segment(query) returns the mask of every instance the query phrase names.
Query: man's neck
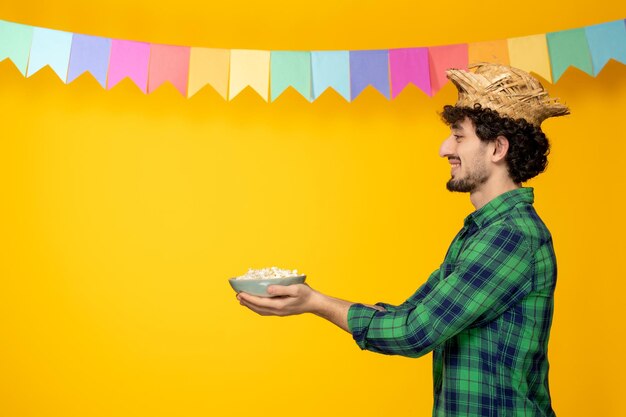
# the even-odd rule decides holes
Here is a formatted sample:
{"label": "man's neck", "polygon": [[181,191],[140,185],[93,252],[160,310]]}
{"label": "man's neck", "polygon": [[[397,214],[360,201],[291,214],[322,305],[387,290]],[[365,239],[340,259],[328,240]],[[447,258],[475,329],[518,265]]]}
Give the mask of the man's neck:
{"label": "man's neck", "polygon": [[521,187],[520,185],[515,183],[508,177],[505,179],[498,179],[493,177],[489,179],[487,183],[484,184],[476,190],[470,193],[470,200],[476,210],[481,208],[495,198],[504,193]]}

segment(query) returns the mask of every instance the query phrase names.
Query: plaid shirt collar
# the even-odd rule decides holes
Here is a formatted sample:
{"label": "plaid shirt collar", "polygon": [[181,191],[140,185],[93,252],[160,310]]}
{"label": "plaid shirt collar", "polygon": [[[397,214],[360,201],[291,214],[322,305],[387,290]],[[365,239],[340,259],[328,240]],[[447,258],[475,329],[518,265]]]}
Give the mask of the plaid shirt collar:
{"label": "plaid shirt collar", "polygon": [[469,228],[473,224],[481,228],[504,216],[519,203],[532,204],[534,201],[534,190],[531,186],[508,191],[498,196],[479,209],[467,216],[464,221],[464,226]]}

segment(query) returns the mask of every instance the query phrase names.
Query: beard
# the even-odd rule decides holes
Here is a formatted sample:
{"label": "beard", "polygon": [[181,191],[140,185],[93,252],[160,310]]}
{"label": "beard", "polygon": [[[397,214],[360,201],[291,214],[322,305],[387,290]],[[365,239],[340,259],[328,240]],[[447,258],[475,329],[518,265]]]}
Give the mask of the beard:
{"label": "beard", "polygon": [[483,184],[487,181],[488,177],[482,177],[477,179],[471,178],[456,179],[452,178],[447,182],[446,187],[449,191],[454,192],[467,192],[471,193],[475,191],[478,187],[478,186]]}
{"label": "beard", "polygon": [[472,193],[481,185],[487,182],[489,175],[484,165],[485,164],[475,162],[474,168],[473,172],[468,173],[465,178],[457,178],[459,179],[452,178],[447,182],[446,187],[450,192],[467,192]]}

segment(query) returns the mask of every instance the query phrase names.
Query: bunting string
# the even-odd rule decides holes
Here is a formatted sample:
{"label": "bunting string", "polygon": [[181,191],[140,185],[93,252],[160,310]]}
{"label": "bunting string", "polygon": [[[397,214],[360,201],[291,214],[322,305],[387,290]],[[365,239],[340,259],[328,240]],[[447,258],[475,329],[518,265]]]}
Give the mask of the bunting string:
{"label": "bunting string", "polygon": [[331,87],[347,101],[352,101],[370,85],[388,99],[393,99],[411,83],[429,96],[435,95],[447,82],[445,70],[449,68],[467,69],[469,64],[477,62],[501,63],[535,73],[551,83],[556,83],[568,67],[573,66],[595,77],[611,58],[626,65],[626,18],[585,27],[501,40],[438,46],[376,50],[334,51],[277,51],[211,48],[168,45],[116,39],[73,33],[0,20],[0,62],[8,58],[26,78],[31,76],[46,66],[50,67],[64,83],[70,83],[86,72],[92,75],[103,88],[110,89],[128,77],[144,93],[149,94],[168,81],[185,97],[191,97],[209,84],[224,100],[231,100],[248,86],[266,101],[274,101],[290,86],[311,103]]}

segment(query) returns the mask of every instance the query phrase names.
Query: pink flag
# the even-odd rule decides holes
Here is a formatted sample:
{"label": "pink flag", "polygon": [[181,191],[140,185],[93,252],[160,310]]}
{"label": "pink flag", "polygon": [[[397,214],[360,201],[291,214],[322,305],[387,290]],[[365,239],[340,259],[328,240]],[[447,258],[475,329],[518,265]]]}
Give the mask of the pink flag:
{"label": "pink flag", "polygon": [[174,86],[186,98],[188,81],[189,70],[190,48],[185,46],[174,46],[168,45],[152,44],[150,48],[150,62],[149,71],[148,92],[151,93],[163,83],[167,81],[171,82]]}
{"label": "pink flag", "polygon": [[147,89],[148,74],[150,51],[150,44],[146,43],[112,39],[110,59],[108,74],[107,87],[109,89],[113,87],[126,77],[128,77],[145,93]]}
{"label": "pink flag", "polygon": [[389,58],[392,98],[394,98],[410,83],[412,83],[430,96],[431,94],[430,76],[428,56],[428,48],[404,48],[402,49],[393,49],[389,50]]}
{"label": "pink flag", "polygon": [[432,95],[437,92],[448,82],[445,71],[450,68],[467,70],[468,64],[468,44],[457,44],[455,45],[447,45],[443,46],[429,47],[430,79],[431,79]]}

